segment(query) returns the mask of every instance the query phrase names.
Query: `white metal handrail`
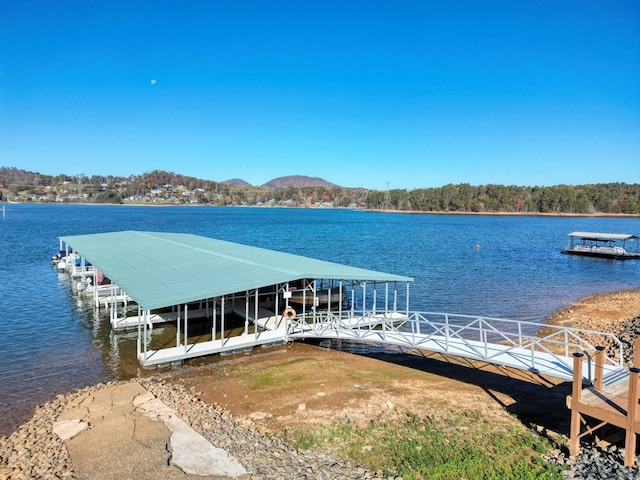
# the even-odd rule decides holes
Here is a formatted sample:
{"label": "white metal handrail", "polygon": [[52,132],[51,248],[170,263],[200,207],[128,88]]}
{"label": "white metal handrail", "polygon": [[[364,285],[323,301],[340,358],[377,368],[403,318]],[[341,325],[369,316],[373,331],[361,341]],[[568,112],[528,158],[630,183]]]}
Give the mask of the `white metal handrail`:
{"label": "white metal handrail", "polygon": [[497,355],[491,346],[500,345],[502,353],[522,349],[530,351],[531,366],[535,368],[536,352],[542,352],[558,358],[567,357],[578,350],[593,358],[597,345],[590,342],[581,335],[601,339],[602,344],[614,345],[617,359],[605,356],[604,363],[619,368],[624,367],[622,342],[613,334],[599,331],[516,320],[435,312],[409,312],[408,317],[405,313],[393,312],[350,311],[338,313],[313,313],[298,317],[289,323],[288,333],[290,337],[323,338],[329,336],[361,341],[383,343],[388,336],[408,347],[418,348],[435,339],[443,343],[447,352],[451,342],[461,343],[479,358],[489,361]]}

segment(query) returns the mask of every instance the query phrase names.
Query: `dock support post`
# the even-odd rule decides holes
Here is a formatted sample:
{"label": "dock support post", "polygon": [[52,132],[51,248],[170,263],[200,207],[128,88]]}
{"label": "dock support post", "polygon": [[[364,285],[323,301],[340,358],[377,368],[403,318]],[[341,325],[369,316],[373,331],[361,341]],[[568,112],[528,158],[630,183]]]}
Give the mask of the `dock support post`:
{"label": "dock support post", "polygon": [[636,368],[640,368],[640,331],[635,331],[634,347],[634,351],[633,366]]}
{"label": "dock support post", "polygon": [[580,352],[575,352],[573,355],[573,376],[572,387],[571,410],[570,437],[570,455],[574,456],[579,454],[580,448],[579,444],[580,434],[580,417],[579,404],[581,399],[582,385],[582,359],[584,355]]}
{"label": "dock support post", "polygon": [[635,427],[638,410],[638,387],[640,368],[632,367],[630,370],[628,394],[628,401],[626,423],[624,465],[627,467],[633,467],[635,463],[636,443],[637,436],[635,431]]}
{"label": "dock support post", "polygon": [[216,302],[215,297],[212,302],[213,311],[212,314],[212,333],[211,340],[214,341],[216,340],[216,331],[217,313]]}
{"label": "dock support post", "polygon": [[184,353],[186,354],[188,350],[188,304],[185,303],[183,307],[184,311],[184,348],[185,346]]}
{"label": "dock support post", "polygon": [[605,346],[596,346],[595,367],[595,373],[594,388],[597,390],[602,390],[603,386],[603,376],[604,372],[603,368],[604,360],[604,354]]}
{"label": "dock support post", "polygon": [[377,292],[378,286],[376,281],[374,279],[373,284],[373,291],[372,310],[373,316],[377,315],[376,314],[377,300]]}
{"label": "dock support post", "polygon": [[254,339],[257,340],[258,336],[258,330],[259,308],[259,289],[255,289],[254,312]]}
{"label": "dock support post", "polygon": [[249,297],[250,293],[247,289],[247,291],[245,291],[245,314],[244,335],[248,335],[249,321]]}
{"label": "dock support post", "polygon": [[226,307],[225,306],[225,302],[226,296],[223,295],[221,301],[221,316],[220,327],[221,343],[221,347],[224,346],[224,340],[225,322],[225,318],[226,316],[225,311]]}

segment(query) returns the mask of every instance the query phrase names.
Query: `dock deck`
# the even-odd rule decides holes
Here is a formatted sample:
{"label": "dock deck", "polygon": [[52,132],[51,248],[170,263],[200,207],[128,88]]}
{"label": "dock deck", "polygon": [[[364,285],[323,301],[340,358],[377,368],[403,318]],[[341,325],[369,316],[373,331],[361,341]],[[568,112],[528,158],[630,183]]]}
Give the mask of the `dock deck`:
{"label": "dock deck", "polygon": [[243,335],[186,345],[156,350],[150,350],[146,352],[141,352],[138,356],[140,362],[143,367],[151,367],[167,365],[174,363],[179,363],[187,359],[203,356],[217,354],[228,354],[239,353],[253,348],[257,346],[261,346],[266,348],[285,343],[286,339],[284,330],[266,330],[255,334]]}
{"label": "dock deck", "polygon": [[[594,436],[596,442],[602,441],[597,436],[599,431],[606,425],[612,425],[621,429],[624,433],[625,440],[624,455],[624,464],[628,467],[633,467],[636,459],[637,439],[640,432],[640,368],[636,365],[618,375],[615,382],[607,383],[601,381],[601,374],[596,371],[596,380],[594,384],[584,388],[581,381],[581,370],[583,366],[582,353],[574,353],[574,373],[572,393],[567,399],[567,406],[571,411],[570,444],[570,455],[579,455],[580,447],[580,439],[588,435]],[[634,365],[640,364],[640,334],[637,334],[634,344],[634,352],[635,356]],[[595,419],[596,426],[588,426]]]}
{"label": "dock deck", "polygon": [[[640,253],[638,243],[639,236],[628,234],[604,233],[597,232],[573,232],[568,235],[570,238],[567,248],[561,250],[561,253],[573,255],[594,257],[617,260],[636,259],[640,259]],[[635,252],[627,251],[627,242],[636,244]]]}

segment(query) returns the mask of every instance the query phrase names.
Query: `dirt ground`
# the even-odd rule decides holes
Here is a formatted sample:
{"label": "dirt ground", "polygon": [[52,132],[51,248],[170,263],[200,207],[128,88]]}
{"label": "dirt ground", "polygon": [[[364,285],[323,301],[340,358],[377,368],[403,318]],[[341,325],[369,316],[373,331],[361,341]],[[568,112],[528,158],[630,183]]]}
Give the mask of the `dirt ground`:
{"label": "dirt ground", "polygon": [[[438,415],[445,412],[479,412],[486,418],[492,418],[496,425],[516,422],[528,426],[538,426],[539,430],[568,435],[570,413],[564,401],[570,392],[570,384],[531,373],[437,354],[427,355],[423,352],[382,351],[354,354],[322,347],[316,344],[297,343],[286,346],[254,350],[251,354],[226,357],[213,364],[184,368],[165,374],[167,380],[185,385],[207,403],[218,404],[232,412],[236,417],[249,419],[263,432],[282,433],[284,429],[308,430],[319,424],[326,424],[335,420],[346,419],[363,424],[373,419],[391,419],[408,411],[420,415]],[[613,331],[621,321],[640,315],[640,290],[589,297],[558,312],[550,318],[551,322]]]}

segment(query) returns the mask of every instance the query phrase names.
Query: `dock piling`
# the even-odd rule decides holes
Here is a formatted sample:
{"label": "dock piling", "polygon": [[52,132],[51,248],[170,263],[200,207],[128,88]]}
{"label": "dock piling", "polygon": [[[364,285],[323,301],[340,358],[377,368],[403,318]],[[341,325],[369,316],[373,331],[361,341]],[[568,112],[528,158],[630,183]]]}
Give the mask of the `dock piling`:
{"label": "dock piling", "polygon": [[595,365],[595,373],[594,388],[597,390],[602,390],[603,386],[603,381],[604,371],[603,367],[604,363],[604,353],[605,347],[600,345],[595,347],[596,348]]}
{"label": "dock piling", "polygon": [[627,411],[626,422],[625,448],[624,461],[626,467],[633,467],[635,463],[635,458],[637,434],[636,435],[635,428],[636,421],[638,414],[638,385],[640,370],[640,368],[633,367],[630,368]]}
{"label": "dock piling", "polygon": [[580,421],[581,417],[579,409],[579,404],[581,399],[582,385],[582,359],[585,355],[579,351],[573,354],[574,361],[573,364],[573,377],[572,386],[571,409],[570,438],[570,454],[573,456],[578,455],[580,450],[579,446],[580,432]]}

